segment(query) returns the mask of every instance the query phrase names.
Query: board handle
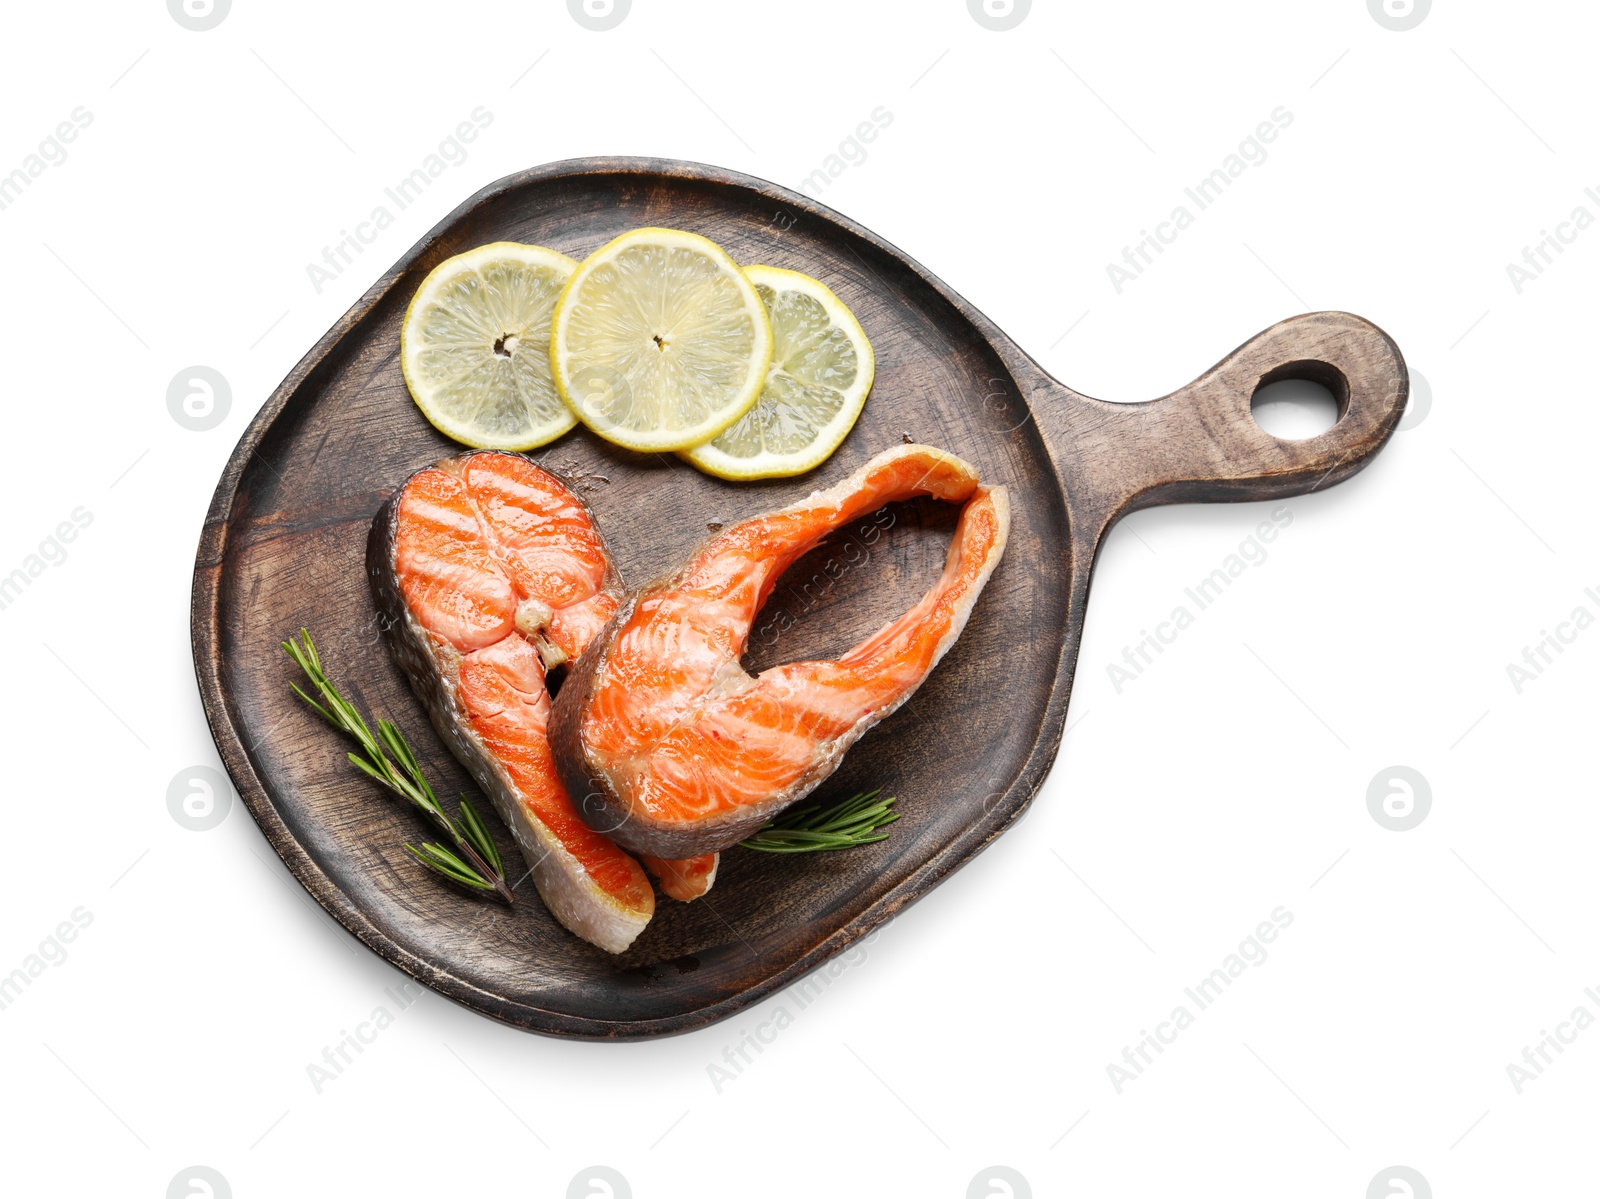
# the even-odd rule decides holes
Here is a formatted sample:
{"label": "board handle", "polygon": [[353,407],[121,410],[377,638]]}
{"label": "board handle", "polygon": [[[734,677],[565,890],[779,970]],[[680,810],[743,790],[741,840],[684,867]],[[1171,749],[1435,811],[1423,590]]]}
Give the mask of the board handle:
{"label": "board handle", "polygon": [[[1194,381],[1163,398],[1144,403],[1114,404],[1073,394],[1052,408],[1046,431],[1064,475],[1072,505],[1104,529],[1129,512],[1163,503],[1264,500],[1304,494],[1334,485],[1363,468],[1385,444],[1402,418],[1410,391],[1407,368],[1398,346],[1377,325],[1345,312],[1320,312],[1291,317],[1251,338]],[[1284,379],[1306,379],[1326,386],[1338,402],[1339,419],[1323,433],[1297,441],[1275,437],[1257,425],[1250,408],[1257,388]]]}

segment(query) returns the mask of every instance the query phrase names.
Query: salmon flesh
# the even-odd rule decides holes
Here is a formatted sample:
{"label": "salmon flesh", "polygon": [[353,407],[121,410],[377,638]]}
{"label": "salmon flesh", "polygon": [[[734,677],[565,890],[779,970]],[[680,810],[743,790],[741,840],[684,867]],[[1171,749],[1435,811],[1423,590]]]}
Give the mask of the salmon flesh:
{"label": "salmon flesh", "polygon": [[[624,593],[620,578],[586,505],[556,478],[520,455],[483,451],[454,457],[413,475],[377,515],[369,539],[367,569],[392,651],[445,743],[476,780],[518,842],[542,900],[571,932],[614,954],[628,947],[653,916],[656,899],[641,864],[581,818],[560,780],[546,735],[552,710],[546,671],[579,657],[618,608]],[[710,858],[696,862],[664,861],[656,868],[667,894],[690,900],[710,887],[717,863]]]}
{"label": "salmon flesh", "polygon": [[[852,743],[907,701],[956,640],[1004,550],[1010,521],[1005,488],[982,486],[972,465],[932,447],[905,444],[878,456],[844,481],[783,510],[737,523],[712,538],[675,574],[644,589],[622,605],[572,668],[554,705],[550,737],[563,778],[590,825],[627,849],[661,858],[682,859],[731,847],[831,775]],[[890,502],[926,496],[963,505],[941,578],[914,607],[835,661],[807,661],[775,666],[752,678],[740,665],[754,620],[782,573],[832,531]]]}

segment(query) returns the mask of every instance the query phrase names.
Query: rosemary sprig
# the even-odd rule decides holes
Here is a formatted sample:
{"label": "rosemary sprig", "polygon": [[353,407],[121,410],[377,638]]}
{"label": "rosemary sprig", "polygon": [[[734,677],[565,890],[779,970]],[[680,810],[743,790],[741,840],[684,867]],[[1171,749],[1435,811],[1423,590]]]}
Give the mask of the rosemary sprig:
{"label": "rosemary sprig", "polygon": [[890,810],[897,797],[879,800],[879,787],[826,807],[819,803],[785,811],[750,838],[739,843],[746,848],[775,853],[797,853],[844,849],[884,840],[889,834],[875,831],[899,819],[899,814]]}
{"label": "rosemary sprig", "polygon": [[487,827],[465,794],[461,795],[459,822],[448,814],[428,783],[418,759],[398,728],[388,720],[380,720],[376,737],[353,704],[344,699],[325,674],[311,636],[302,627],[301,643],[291,640],[281,645],[306,675],[321,698],[321,702],[293,683],[291,689],[329,724],[353,738],[363,752],[346,754],[351,764],[395,794],[419,808],[444,836],[448,837],[460,854],[440,843],[406,844],[404,848],[426,868],[473,890],[495,893],[509,905],[515,900],[506,880],[503,863]]}

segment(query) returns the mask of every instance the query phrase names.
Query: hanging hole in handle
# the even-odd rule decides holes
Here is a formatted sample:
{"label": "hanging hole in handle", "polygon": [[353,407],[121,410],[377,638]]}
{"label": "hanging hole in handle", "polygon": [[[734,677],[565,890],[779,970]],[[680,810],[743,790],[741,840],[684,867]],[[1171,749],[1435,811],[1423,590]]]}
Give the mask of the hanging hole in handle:
{"label": "hanging hole in handle", "polygon": [[1325,362],[1307,360],[1281,365],[1263,376],[1251,398],[1251,413],[1258,426],[1270,435],[1283,440],[1303,440],[1320,435],[1335,425],[1348,409],[1350,396],[1348,381],[1338,369]]}

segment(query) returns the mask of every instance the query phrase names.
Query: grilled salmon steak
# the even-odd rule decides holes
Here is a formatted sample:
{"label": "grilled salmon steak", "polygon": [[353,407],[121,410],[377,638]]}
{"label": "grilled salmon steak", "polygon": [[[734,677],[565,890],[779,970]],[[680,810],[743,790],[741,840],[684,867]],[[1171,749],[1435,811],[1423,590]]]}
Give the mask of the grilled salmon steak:
{"label": "grilled salmon steak", "polygon": [[[546,670],[579,656],[620,605],[621,581],[586,506],[556,478],[519,455],[481,451],[453,458],[414,474],[378,514],[368,543],[368,573],[394,652],[442,739],[478,782],[518,841],[542,900],[565,928],[612,953],[623,951],[651,919],[656,901],[641,864],[581,818],[558,777],[547,737],[552,702],[546,686]],[[709,858],[698,862],[661,862],[657,868],[667,894],[690,900],[710,887],[717,863]]]}
{"label": "grilled salmon steak", "polygon": [[[811,791],[836,769],[849,746],[908,699],[958,637],[1007,543],[1009,508],[1004,487],[983,487],[973,466],[928,446],[904,445],[877,456],[847,479],[786,509],[734,524],[711,539],[675,575],[645,588],[623,605],[572,668],[555,702],[550,737],[568,792],[579,797],[584,818],[619,844],[642,854],[677,860],[730,847]],[[830,532],[893,501],[920,496],[964,504],[941,577],[914,607],[835,661],[807,661],[775,666],[752,678],[739,664],[754,620],[782,573]]]}

